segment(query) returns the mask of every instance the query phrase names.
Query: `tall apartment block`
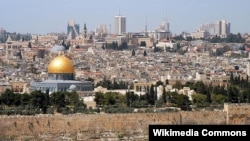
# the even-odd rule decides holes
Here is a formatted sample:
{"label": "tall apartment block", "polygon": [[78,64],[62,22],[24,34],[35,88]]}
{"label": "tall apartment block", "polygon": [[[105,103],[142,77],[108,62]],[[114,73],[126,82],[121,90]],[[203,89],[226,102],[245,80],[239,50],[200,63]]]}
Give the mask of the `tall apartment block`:
{"label": "tall apartment block", "polygon": [[114,21],[114,34],[119,35],[123,35],[121,34],[126,33],[126,18],[127,17],[123,16],[118,15],[120,16],[115,16]]}
{"label": "tall apartment block", "polygon": [[230,22],[229,22],[225,20],[221,20],[217,21],[213,23],[209,23],[200,25],[198,29],[196,29],[198,30],[192,33],[194,37],[196,36],[198,38],[205,38],[211,35],[215,35],[219,36],[223,38],[227,37],[230,33]]}

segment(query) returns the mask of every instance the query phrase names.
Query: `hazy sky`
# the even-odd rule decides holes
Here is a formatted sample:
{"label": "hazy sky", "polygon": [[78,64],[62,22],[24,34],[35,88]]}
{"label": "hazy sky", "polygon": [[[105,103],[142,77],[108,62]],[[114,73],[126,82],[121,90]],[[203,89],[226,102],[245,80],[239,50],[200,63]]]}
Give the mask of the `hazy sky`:
{"label": "hazy sky", "polygon": [[114,16],[118,15],[120,10],[120,14],[126,17],[127,23],[127,32],[135,32],[145,30],[146,18],[147,20],[148,30],[154,30],[166,17],[170,25],[170,29],[172,33],[180,34],[183,31],[192,32],[198,28],[198,26],[204,23],[211,23],[220,20],[225,19],[231,23],[231,32],[236,33],[240,32],[243,33],[250,32],[250,0],[0,0],[0,27],[1,27],[10,32],[45,34],[51,32],[66,32],[68,20],[73,20],[80,25],[82,31],[84,23],[86,23],[88,31],[94,31],[95,28],[102,24],[104,24],[111,28],[112,33],[114,25]]}

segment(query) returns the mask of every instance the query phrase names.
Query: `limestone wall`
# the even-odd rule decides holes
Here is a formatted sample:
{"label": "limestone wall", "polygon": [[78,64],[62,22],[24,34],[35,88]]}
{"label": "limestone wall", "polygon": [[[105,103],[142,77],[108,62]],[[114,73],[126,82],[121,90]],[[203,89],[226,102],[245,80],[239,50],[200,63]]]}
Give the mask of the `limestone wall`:
{"label": "limestone wall", "polygon": [[115,132],[118,134],[122,133],[125,134],[134,134],[139,133],[144,135],[148,135],[148,125],[153,124],[193,124],[191,125],[200,124],[250,124],[250,105],[247,104],[243,105],[239,105],[225,104],[225,107],[223,111],[199,111],[183,112],[155,113],[143,113],[121,114],[92,114],[88,115],[84,114],[64,115],[48,115],[26,116],[17,115],[15,116],[0,116],[0,140],[7,137],[10,138],[20,138],[32,136],[35,137],[47,136],[51,136],[56,137],[61,135],[70,134],[74,136],[74,137],[82,135],[83,136],[92,135],[96,134],[110,131]]}
{"label": "limestone wall", "polygon": [[174,113],[145,113],[141,114],[137,113],[133,114],[107,114],[85,115],[59,115],[55,116],[51,115],[27,116],[0,116],[0,136],[36,136],[48,134],[55,135],[67,133],[76,134],[79,132],[91,134],[95,134],[97,132],[101,132],[112,131],[131,134],[141,132],[139,133],[147,134],[148,130],[148,125],[153,124],[225,124],[226,118],[225,112],[178,112]]}
{"label": "limestone wall", "polygon": [[241,104],[233,103],[225,103],[224,106],[224,112],[226,112],[227,116],[226,116],[227,118],[226,123],[229,124],[250,124],[250,104],[248,103],[239,103]]}

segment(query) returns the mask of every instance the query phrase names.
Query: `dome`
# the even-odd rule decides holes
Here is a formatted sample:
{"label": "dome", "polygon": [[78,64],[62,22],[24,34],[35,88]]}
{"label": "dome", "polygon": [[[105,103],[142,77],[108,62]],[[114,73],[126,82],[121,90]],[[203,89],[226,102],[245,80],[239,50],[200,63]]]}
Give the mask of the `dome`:
{"label": "dome", "polygon": [[76,85],[70,85],[69,90],[76,90]]}
{"label": "dome", "polygon": [[70,59],[65,56],[58,56],[56,57],[52,60],[48,66],[48,73],[74,73],[74,66]]}
{"label": "dome", "polygon": [[65,51],[67,49],[63,46],[59,45],[54,45],[56,46],[52,47],[50,51],[53,53],[58,53],[60,51]]}

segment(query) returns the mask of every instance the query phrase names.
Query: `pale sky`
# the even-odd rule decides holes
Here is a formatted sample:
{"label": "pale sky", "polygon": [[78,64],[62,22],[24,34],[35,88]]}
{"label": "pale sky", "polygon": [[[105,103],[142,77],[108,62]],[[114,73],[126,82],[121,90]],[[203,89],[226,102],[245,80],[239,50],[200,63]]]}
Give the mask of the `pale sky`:
{"label": "pale sky", "polygon": [[170,29],[172,33],[179,34],[183,31],[192,32],[196,30],[200,24],[211,23],[224,19],[231,23],[231,33],[243,33],[250,32],[250,0],[0,0],[0,26],[9,32],[44,34],[51,32],[66,32],[67,28],[67,24],[69,20],[73,20],[80,25],[82,31],[84,23],[86,23],[88,31],[94,31],[95,28],[102,24],[106,24],[109,30],[111,24],[111,32],[113,31],[114,17],[119,14],[126,17],[127,25],[127,32],[136,32],[144,30],[147,21],[148,30],[155,30],[157,26],[161,24],[166,18],[170,24]]}

